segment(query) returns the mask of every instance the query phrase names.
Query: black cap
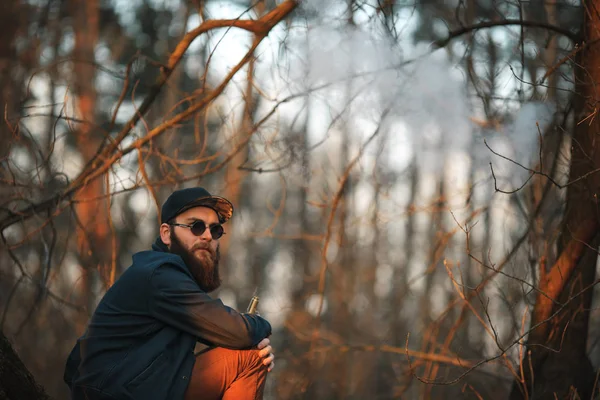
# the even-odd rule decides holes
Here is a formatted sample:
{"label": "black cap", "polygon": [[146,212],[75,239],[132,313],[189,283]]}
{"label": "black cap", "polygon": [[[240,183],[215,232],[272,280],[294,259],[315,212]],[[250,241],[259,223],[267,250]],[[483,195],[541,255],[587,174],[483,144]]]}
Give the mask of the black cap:
{"label": "black cap", "polygon": [[167,223],[181,213],[191,208],[201,206],[207,207],[213,209],[217,214],[221,224],[227,222],[231,217],[233,213],[233,204],[224,198],[216,196],[212,196],[207,190],[201,187],[195,187],[178,190],[172,193],[165,202],[162,207],[161,214],[161,223]]}

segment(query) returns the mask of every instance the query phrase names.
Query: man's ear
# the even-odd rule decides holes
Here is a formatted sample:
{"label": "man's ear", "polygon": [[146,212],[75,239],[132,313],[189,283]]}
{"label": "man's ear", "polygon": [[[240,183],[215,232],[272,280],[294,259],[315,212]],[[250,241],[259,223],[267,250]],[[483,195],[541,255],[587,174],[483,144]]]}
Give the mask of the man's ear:
{"label": "man's ear", "polygon": [[170,233],[171,226],[165,223],[162,223],[159,229],[161,240],[165,245],[170,246],[171,242]]}

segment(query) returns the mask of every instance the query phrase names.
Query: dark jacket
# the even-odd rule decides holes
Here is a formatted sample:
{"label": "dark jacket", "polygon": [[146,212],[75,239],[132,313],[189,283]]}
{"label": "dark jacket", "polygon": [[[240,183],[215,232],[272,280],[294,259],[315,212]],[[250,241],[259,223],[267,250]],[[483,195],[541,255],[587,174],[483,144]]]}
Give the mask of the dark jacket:
{"label": "dark jacket", "polygon": [[150,251],[136,253],[133,257],[133,263],[104,295],[93,315],[85,333],[77,342],[67,361],[64,378],[71,389],[72,399],[157,399],[179,400],[183,398],[195,360],[194,351],[196,340],[206,344],[234,349],[249,349],[271,333],[271,325],[259,316],[242,314],[226,306],[218,299],[214,299],[200,289],[182,259],[178,256],[167,252],[166,246],[158,239]]}

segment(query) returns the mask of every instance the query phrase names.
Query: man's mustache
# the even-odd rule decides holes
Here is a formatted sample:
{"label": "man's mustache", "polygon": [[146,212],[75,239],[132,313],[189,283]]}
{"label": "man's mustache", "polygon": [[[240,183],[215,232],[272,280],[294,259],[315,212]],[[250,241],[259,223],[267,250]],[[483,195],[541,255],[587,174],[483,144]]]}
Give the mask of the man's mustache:
{"label": "man's mustache", "polygon": [[216,256],[215,251],[211,248],[209,244],[201,242],[194,245],[191,250],[194,252],[194,251],[201,250],[206,250],[214,257]]}

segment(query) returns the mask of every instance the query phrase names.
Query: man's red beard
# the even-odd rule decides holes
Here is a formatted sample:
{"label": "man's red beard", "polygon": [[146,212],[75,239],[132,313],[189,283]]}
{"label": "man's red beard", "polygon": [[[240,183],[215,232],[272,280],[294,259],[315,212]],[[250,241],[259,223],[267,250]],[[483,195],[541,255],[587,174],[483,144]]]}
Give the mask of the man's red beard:
{"label": "man's red beard", "polygon": [[171,241],[170,252],[180,256],[194,277],[199,286],[203,291],[208,292],[216,290],[221,284],[221,280],[219,272],[219,264],[220,256],[219,245],[214,252],[209,244],[202,242],[195,244],[191,250],[187,250],[172,230],[170,236]]}

